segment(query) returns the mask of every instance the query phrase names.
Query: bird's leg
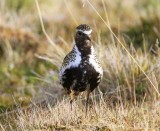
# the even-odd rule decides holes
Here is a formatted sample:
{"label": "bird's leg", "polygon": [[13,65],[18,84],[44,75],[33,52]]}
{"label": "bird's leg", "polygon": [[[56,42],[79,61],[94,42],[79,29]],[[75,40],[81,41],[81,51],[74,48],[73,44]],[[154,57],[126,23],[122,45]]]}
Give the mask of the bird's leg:
{"label": "bird's leg", "polygon": [[75,95],[74,91],[72,89],[70,93],[70,99],[71,109],[72,111],[72,105]]}
{"label": "bird's leg", "polygon": [[71,109],[72,111],[72,104],[74,99],[78,96],[79,92],[80,91],[75,91],[71,89],[70,95],[70,99]]}
{"label": "bird's leg", "polygon": [[87,89],[86,102],[86,115],[87,117],[88,109],[89,99],[90,91],[91,90]]}

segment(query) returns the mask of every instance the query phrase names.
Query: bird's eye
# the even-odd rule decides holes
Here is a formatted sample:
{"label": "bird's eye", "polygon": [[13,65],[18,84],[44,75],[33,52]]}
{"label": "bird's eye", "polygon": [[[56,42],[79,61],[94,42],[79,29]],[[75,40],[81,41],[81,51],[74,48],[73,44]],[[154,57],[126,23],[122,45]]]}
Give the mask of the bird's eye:
{"label": "bird's eye", "polygon": [[83,32],[78,32],[78,36],[79,34],[81,37],[82,33]]}

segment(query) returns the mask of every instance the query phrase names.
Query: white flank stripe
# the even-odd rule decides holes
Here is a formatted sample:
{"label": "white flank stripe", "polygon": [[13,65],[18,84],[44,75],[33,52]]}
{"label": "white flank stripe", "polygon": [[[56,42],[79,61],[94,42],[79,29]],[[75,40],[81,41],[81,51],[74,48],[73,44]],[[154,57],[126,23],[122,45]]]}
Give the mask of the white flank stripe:
{"label": "white flank stripe", "polygon": [[91,48],[91,54],[89,59],[89,63],[94,67],[94,69],[102,75],[103,75],[103,71],[101,66],[100,66],[96,57],[95,54],[93,46]]}

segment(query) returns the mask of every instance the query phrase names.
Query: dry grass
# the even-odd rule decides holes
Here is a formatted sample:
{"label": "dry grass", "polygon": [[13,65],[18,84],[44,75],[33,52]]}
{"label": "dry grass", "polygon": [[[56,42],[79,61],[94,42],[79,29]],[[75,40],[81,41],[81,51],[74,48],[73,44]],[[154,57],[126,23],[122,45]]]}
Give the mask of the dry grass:
{"label": "dry grass", "polygon": [[124,130],[156,130],[160,129],[160,103],[157,101],[150,103],[145,102],[140,104],[134,105],[130,103],[125,103],[120,102],[115,104],[115,105],[110,103],[112,102],[108,100],[106,96],[96,95],[98,96],[93,96],[93,102],[87,117],[85,115],[84,107],[82,99],[79,98],[78,100],[74,102],[73,107],[74,107],[72,111],[70,109],[70,103],[66,99],[59,102],[53,107],[49,105],[44,108],[37,106],[31,108],[31,110],[21,110],[17,111],[16,115],[7,116],[5,124],[1,124],[1,129],[12,130],[69,130]]}
{"label": "dry grass", "polygon": [[[104,78],[101,84],[101,88],[102,92],[97,91],[92,95],[93,103],[91,105],[89,113],[87,117],[85,117],[85,112],[84,99],[83,95],[78,98],[74,103],[72,112],[70,109],[70,104],[68,98],[60,99],[63,95],[63,94],[56,96],[55,92],[52,91],[60,86],[54,85],[51,90],[47,91],[44,89],[46,93],[46,97],[51,96],[51,101],[54,101],[56,103],[50,105],[49,102],[43,106],[43,103],[38,104],[28,109],[19,108],[18,110],[13,113],[6,113],[1,116],[2,121],[1,126],[2,129],[11,130],[53,130],[158,130],[160,122],[160,105],[157,94],[149,82],[134,63],[119,45],[107,45],[104,43],[102,44],[101,42],[97,45],[95,45],[100,58],[104,69]],[[133,47],[131,48],[128,47],[128,51],[130,49],[133,56],[147,73],[150,78],[155,84],[159,85],[159,71],[156,69],[158,65],[159,61],[156,57],[151,57],[150,52],[143,53],[140,49],[136,51]],[[59,58],[55,57],[56,62],[60,63]],[[58,90],[57,94],[63,91]],[[150,61],[154,62],[154,66]]]}
{"label": "dry grass", "polygon": [[[47,0],[47,2],[40,1],[40,6],[45,29],[47,33],[53,42],[53,45],[49,44],[41,28],[35,3],[31,1],[23,2],[19,4],[19,0],[9,4],[2,0],[0,5],[5,5],[0,8],[0,32],[0,54],[2,54],[0,58],[0,71],[1,93],[0,100],[2,104],[0,104],[1,109],[5,108],[6,112],[0,115],[0,126],[1,130],[160,130],[160,106],[158,94],[153,87],[150,82],[142,72],[106,26],[100,19],[86,1],[70,1],[62,2],[54,0]],[[113,2],[109,0],[105,1],[94,0],[92,3],[99,13],[111,28],[121,42],[142,68],[154,85],[157,90],[159,90],[160,78],[159,62],[160,60],[158,41],[160,35],[159,26],[160,17],[158,13],[160,8],[159,2],[152,1],[122,1],[116,0]],[[92,102],[88,116],[85,118],[84,107],[84,98],[82,94],[74,103],[74,107],[71,112],[68,97],[63,98],[64,94],[60,87],[58,77],[58,70],[61,65],[63,58],[72,47],[74,32],[77,23],[86,23],[92,26],[93,30],[93,42],[98,56],[102,64],[104,71],[104,76],[100,86],[101,92],[96,90],[92,95],[93,102]],[[32,97],[46,102],[37,103],[27,107],[22,107],[25,98],[34,103],[31,99]],[[6,110],[6,106],[14,104],[19,108],[17,110],[10,112]],[[45,101],[44,98],[48,99],[49,96],[50,101]]]}

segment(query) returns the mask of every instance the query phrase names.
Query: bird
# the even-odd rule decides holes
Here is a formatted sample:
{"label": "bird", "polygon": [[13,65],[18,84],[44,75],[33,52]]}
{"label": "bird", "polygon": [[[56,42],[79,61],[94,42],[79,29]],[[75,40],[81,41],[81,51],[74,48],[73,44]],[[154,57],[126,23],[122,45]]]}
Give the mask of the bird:
{"label": "bird", "polygon": [[60,68],[59,75],[60,83],[66,91],[70,96],[70,101],[71,105],[72,103],[75,98],[75,96],[78,96],[80,92],[86,92],[86,104],[85,102],[86,108],[86,115],[88,111],[89,96],[92,91],[99,86],[103,76],[103,70],[101,65],[97,57],[93,46],[91,37],[92,29],[86,24],[82,24],[76,27],[76,32],[74,37],[75,41],[75,43],[72,50],[66,55]]}

